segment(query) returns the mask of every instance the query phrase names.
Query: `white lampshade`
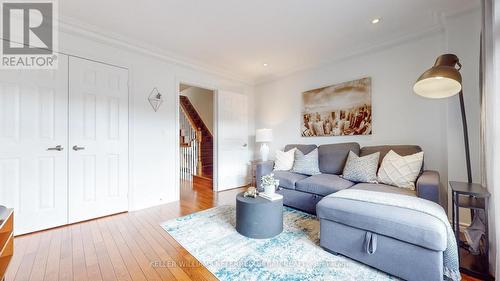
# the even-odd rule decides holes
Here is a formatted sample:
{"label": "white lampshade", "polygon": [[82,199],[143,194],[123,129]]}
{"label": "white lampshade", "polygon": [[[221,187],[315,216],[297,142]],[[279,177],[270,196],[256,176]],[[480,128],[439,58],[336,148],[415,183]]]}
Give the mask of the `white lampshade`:
{"label": "white lampshade", "polygon": [[462,88],[461,84],[456,80],[444,77],[431,77],[419,81],[415,83],[414,88],[414,92],[419,95],[427,98],[431,98],[436,99],[449,97],[459,93]]}
{"label": "white lampshade", "polygon": [[433,67],[424,72],[418,79],[413,88],[415,93],[426,98],[438,99],[450,97],[459,93],[462,89],[462,78],[460,72],[461,65],[457,56],[453,54],[445,54],[438,57]]}
{"label": "white lampshade", "polygon": [[272,129],[257,129],[256,132],[256,142],[271,142],[273,139]]}

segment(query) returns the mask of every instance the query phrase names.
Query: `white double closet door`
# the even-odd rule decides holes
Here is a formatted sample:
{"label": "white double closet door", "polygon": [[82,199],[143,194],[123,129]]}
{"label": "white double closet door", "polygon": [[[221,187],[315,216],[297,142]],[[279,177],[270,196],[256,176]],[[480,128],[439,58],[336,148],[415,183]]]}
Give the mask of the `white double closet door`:
{"label": "white double closet door", "polygon": [[21,234],[125,211],[128,210],[128,70],[92,61],[59,55],[59,66],[57,70],[0,70],[0,204],[15,208],[15,234]]}

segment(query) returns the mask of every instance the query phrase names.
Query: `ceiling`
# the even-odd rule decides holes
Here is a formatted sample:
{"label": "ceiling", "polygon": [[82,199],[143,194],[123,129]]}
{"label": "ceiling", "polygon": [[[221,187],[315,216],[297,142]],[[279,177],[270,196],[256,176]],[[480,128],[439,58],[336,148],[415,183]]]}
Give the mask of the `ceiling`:
{"label": "ceiling", "polygon": [[[138,1],[126,0],[66,0],[58,2],[63,21],[81,24],[102,34],[150,49],[182,61],[193,62],[207,68],[228,73],[248,81],[257,82],[327,62],[414,34],[418,34],[431,30],[439,25],[439,15],[470,9],[480,4],[478,0],[287,0],[252,0],[248,1],[220,0],[201,1],[191,0],[144,0]],[[372,24],[371,20],[378,17],[382,19],[379,24]]]}

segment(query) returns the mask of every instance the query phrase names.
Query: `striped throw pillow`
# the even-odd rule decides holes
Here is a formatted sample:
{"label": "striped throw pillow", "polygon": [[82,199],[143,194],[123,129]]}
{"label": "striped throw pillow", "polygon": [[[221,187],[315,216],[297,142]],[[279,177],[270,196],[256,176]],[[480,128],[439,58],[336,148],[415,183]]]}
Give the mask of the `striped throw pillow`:
{"label": "striped throw pillow", "polygon": [[299,150],[297,149],[295,153],[295,158],[292,171],[296,173],[307,175],[314,175],[321,174],[319,167],[318,152],[317,148],[305,155]]}

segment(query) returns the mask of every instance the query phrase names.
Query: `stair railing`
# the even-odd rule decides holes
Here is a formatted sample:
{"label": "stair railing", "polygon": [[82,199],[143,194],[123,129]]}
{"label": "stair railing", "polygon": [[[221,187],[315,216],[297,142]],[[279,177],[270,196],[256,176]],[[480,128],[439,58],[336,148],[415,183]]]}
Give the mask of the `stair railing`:
{"label": "stair railing", "polygon": [[201,157],[202,153],[201,150],[202,136],[202,132],[201,128],[198,128],[196,133],[197,153],[197,175],[202,175],[202,164]]}
{"label": "stair railing", "polygon": [[185,111],[181,105],[180,108],[180,118],[179,120],[180,130],[179,134],[180,138],[180,171],[181,179],[191,181],[193,175],[201,175],[202,173],[201,150],[202,132],[201,128],[197,128],[195,123]]}

